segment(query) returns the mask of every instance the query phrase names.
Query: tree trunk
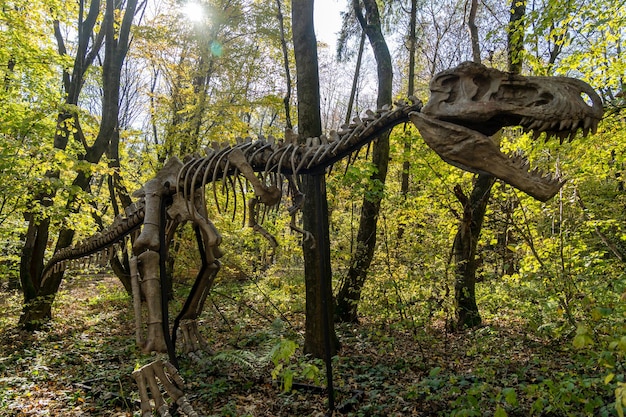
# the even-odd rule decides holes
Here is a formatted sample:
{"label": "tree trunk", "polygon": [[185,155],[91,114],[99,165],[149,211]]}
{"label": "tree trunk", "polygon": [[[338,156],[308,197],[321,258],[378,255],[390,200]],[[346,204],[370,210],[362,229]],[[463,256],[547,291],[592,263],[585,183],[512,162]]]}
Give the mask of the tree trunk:
{"label": "tree trunk", "polygon": [[283,101],[285,110],[286,124],[286,128],[292,129],[291,112],[291,98],[292,86],[289,62],[289,57],[285,35],[284,22],[284,18],[282,10],[281,0],[276,0],[277,10],[277,17],[279,24],[281,47],[283,55],[283,62],[285,70],[286,86],[286,92]]}
{"label": "tree trunk", "polygon": [[[463,214],[453,244],[453,253],[455,265],[455,296],[456,318],[455,327],[459,329],[472,328],[480,325],[482,321],[476,301],[475,292],[477,263],[476,252],[488,201],[489,201],[491,188],[495,181],[494,177],[486,174],[478,174],[472,192],[468,198],[463,193],[459,185],[455,186],[455,194],[463,206]],[[470,11],[467,24],[469,29],[472,51],[474,62],[480,63],[480,47],[477,26],[475,20],[478,5],[476,0],[472,0]]]}
{"label": "tree trunk", "polygon": [[477,63],[481,63],[481,56],[479,39],[478,32],[478,28],[475,21],[478,7],[478,0],[471,0],[471,2],[467,25],[470,35],[470,41],[472,49],[472,55],[473,61]]}
{"label": "tree trunk", "polygon": [[526,0],[512,0],[510,9],[511,11],[510,19],[507,31],[507,46],[508,68],[510,72],[516,73],[520,73],[522,68],[524,45],[524,28],[523,21],[526,10]]}
{"label": "tree trunk", "polygon": [[[122,64],[128,50],[130,27],[136,10],[137,0],[128,0],[123,19],[119,27],[119,33],[115,32],[114,18],[115,8],[113,0],[108,0],[102,26],[106,32],[105,49],[105,56],[103,64],[103,107],[102,119],[99,132],[92,146],[86,146],[84,160],[93,164],[97,164],[107,150],[112,139],[117,134],[119,106],[119,90]],[[51,308],[63,277],[62,271],[51,275],[41,282],[40,286],[37,290],[35,298],[25,301],[20,321],[27,329],[36,329],[51,318]],[[55,250],[56,251],[71,245],[75,231],[66,226],[60,230]],[[91,173],[79,171],[72,185],[84,191],[88,191],[91,178]],[[81,208],[76,202],[76,194],[69,196],[66,206],[67,212],[76,212]],[[41,280],[41,268],[37,273]]]}
{"label": "tree trunk", "polygon": [[[482,322],[476,302],[475,291],[477,262],[476,257],[476,249],[480,235],[488,201],[490,197],[491,188],[495,180],[491,175],[479,174],[469,198],[463,195],[459,187],[455,188],[455,193],[463,205],[464,212],[453,245],[453,252],[455,260],[455,290],[456,312],[456,327],[460,329],[479,326]],[[523,41],[523,27],[522,22],[525,12],[525,1],[512,0],[510,20],[508,34],[508,48],[509,72],[520,72],[522,65]],[[473,56],[475,60],[480,60],[480,50],[475,21],[476,9],[473,3],[467,24],[470,28]]]}
{"label": "tree trunk", "polygon": [[[305,343],[304,352],[318,358],[326,358],[325,336],[327,331],[330,339],[330,356],[336,355],[338,344],[332,320],[332,280],[330,264],[330,248],[328,212],[325,183],[325,171],[302,177],[302,191],[305,195],[307,203],[303,207],[303,228],[314,235],[315,248],[307,242],[303,243],[305,266],[306,308]],[[298,110],[298,133],[302,138],[321,136],[321,121],[317,45],[313,23],[313,0],[293,0],[292,5],[292,29],[296,67]]]}
{"label": "tree trunk", "polygon": [[456,327],[459,329],[476,327],[480,325],[482,321],[476,301],[475,293],[477,262],[476,255],[477,245],[480,235],[488,201],[490,197],[490,192],[495,180],[494,176],[480,174],[477,178],[472,192],[469,198],[464,195],[459,185],[455,186],[455,194],[463,206],[463,215],[453,245],[453,253],[455,264],[455,289],[456,311]]}
{"label": "tree trunk", "polygon": [[[411,0],[410,21],[408,39],[409,66],[408,71],[408,76],[407,97],[414,96],[415,66],[415,60],[417,39],[416,26],[417,4],[417,0]],[[403,162],[401,176],[401,194],[405,201],[408,195],[410,180],[410,168],[411,166],[409,158],[411,147],[410,135],[404,136],[404,154],[406,158]],[[402,239],[406,225],[403,222],[398,225],[397,238],[399,242]]]}
{"label": "tree trunk", "polygon": [[[28,227],[21,253],[20,266],[20,279],[24,294],[24,306],[29,305],[36,297],[41,285],[41,275],[44,265],[44,258],[49,236],[50,218],[46,216],[41,216],[35,206],[50,207],[56,194],[56,189],[34,190],[34,205],[24,215]],[[62,82],[65,94],[65,105],[76,106],[84,83],[84,77],[86,72],[99,52],[102,44],[102,30],[94,38],[93,43],[89,43],[100,11],[100,0],[92,0],[85,18],[84,1],[79,2],[78,31],[78,45],[72,71],[65,70],[62,75]],[[77,114],[64,111],[58,115],[53,142],[54,149],[61,150],[65,149],[71,136],[69,126],[74,125],[78,130],[73,136],[80,141],[82,134],[80,126],[77,122]],[[59,55],[63,56],[68,55],[59,21],[55,20],[53,26]],[[58,170],[49,170],[45,175],[47,182],[54,184],[60,177]]]}
{"label": "tree trunk", "polygon": [[[345,322],[358,322],[357,312],[362,290],[374,253],[376,241],[377,222],[383,195],[382,191],[367,194],[363,200],[355,253],[353,253],[348,274],[339,291],[336,300],[336,319]],[[390,53],[383,35],[378,8],[375,0],[363,0],[364,17],[359,0],[352,0],[356,16],[363,30],[368,37],[377,63],[378,89],[377,104],[379,108],[387,104],[391,104],[392,92],[392,80],[393,76]],[[371,176],[370,180],[373,185],[381,190],[385,183],[389,159],[389,131],[379,137],[374,143],[373,150],[373,162],[377,171]]]}
{"label": "tree trunk", "polygon": [[351,117],[354,105],[358,83],[359,76],[362,63],[362,58],[364,50],[364,45],[366,36],[365,32],[362,32],[360,38],[359,46],[355,68],[355,72],[353,77],[353,81],[351,89],[345,118],[343,123],[349,124]]}

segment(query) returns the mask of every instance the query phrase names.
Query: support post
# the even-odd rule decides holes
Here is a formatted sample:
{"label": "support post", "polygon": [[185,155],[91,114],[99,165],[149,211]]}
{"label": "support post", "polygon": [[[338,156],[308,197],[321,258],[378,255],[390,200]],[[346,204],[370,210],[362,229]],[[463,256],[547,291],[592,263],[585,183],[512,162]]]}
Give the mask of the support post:
{"label": "support post", "polygon": [[178,370],[179,366],[175,350],[169,328],[169,317],[168,302],[169,297],[168,290],[170,287],[168,284],[168,276],[166,266],[166,258],[168,254],[168,242],[166,242],[166,233],[165,229],[167,212],[167,198],[161,198],[160,204],[159,251],[159,264],[161,288],[162,319],[163,333],[165,344],[167,348],[168,357],[171,364]]}

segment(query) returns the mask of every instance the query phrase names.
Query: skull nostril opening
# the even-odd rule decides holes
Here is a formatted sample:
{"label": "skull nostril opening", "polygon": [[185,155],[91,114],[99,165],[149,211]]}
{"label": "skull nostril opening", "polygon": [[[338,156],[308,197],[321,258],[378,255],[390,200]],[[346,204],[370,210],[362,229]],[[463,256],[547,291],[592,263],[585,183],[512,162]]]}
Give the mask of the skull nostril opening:
{"label": "skull nostril opening", "polygon": [[553,99],[554,98],[552,94],[545,92],[544,92],[540,94],[538,98],[531,103],[532,106],[541,106],[549,104]]}

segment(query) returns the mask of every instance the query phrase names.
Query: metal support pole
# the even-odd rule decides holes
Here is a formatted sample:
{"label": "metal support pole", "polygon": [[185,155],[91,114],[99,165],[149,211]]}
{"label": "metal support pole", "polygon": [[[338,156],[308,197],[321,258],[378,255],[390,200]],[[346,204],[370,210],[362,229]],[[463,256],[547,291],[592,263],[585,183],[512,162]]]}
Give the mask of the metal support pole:
{"label": "metal support pole", "polygon": [[168,300],[169,296],[168,291],[169,287],[168,282],[169,278],[166,269],[166,258],[168,253],[167,249],[166,234],[165,228],[166,226],[166,219],[167,199],[165,193],[161,199],[160,208],[159,243],[159,264],[161,291],[162,315],[163,334],[168,353],[170,363],[178,370],[179,366],[174,346],[170,334],[169,323]]}

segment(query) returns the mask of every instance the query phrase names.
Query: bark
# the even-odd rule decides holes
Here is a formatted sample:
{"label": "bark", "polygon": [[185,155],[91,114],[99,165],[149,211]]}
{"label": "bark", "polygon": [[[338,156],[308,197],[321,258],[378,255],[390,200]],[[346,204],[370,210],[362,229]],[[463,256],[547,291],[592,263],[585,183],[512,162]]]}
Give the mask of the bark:
{"label": "bark", "polygon": [[[106,4],[106,9],[103,21],[103,26],[105,33],[105,56],[103,64],[103,109],[101,125],[97,136],[93,144],[85,149],[84,161],[94,164],[99,162],[117,133],[119,109],[119,93],[121,70],[122,64],[128,50],[130,29],[137,5],[137,0],[129,0],[118,32],[116,34],[114,18],[115,10],[113,0],[109,0]],[[51,308],[63,277],[63,272],[51,274],[46,280],[41,282],[34,298],[26,301],[20,319],[20,323],[29,329],[36,329],[51,318]],[[71,245],[74,235],[74,230],[67,226],[60,230],[55,249],[56,251]],[[89,191],[91,176],[89,172],[79,171],[72,185],[84,191]],[[76,201],[76,194],[69,196],[66,206],[67,212],[77,212],[80,208]],[[43,247],[40,252],[31,254],[43,258]],[[91,8],[88,17],[99,11],[99,2],[95,13]],[[36,272],[40,278],[43,261]],[[76,62],[83,60],[77,57]],[[49,232],[46,226],[45,235]],[[78,93],[74,99],[78,100]]]}
{"label": "bark", "polygon": [[478,7],[478,0],[470,0],[470,8],[467,25],[470,35],[470,39],[472,50],[472,55],[473,61],[477,63],[481,63],[481,56],[479,40],[478,32],[478,28],[475,21]]}
{"label": "bark", "polygon": [[[408,39],[409,66],[408,71],[408,76],[407,97],[414,96],[415,65],[416,45],[417,38],[416,27],[417,4],[417,0],[411,0],[410,21]],[[408,159],[411,149],[411,144],[409,137],[405,137],[404,146],[404,154],[407,158],[403,162],[401,177],[401,194],[406,201],[408,195],[410,180],[410,160]],[[402,239],[406,225],[402,223],[398,227],[397,237],[398,241]]]}
{"label": "bark", "polygon": [[[487,205],[495,178],[486,174],[479,174],[469,198],[465,196],[459,186],[455,187],[455,194],[463,206],[463,214],[454,240],[452,249],[455,265],[455,304],[456,320],[455,327],[460,329],[477,327],[483,322],[477,306],[475,294],[477,262],[476,253]],[[471,0],[471,6],[467,23],[469,30],[474,62],[480,63],[481,54],[477,26],[475,21],[478,4],[476,0]]]}
{"label": "bark", "polygon": [[[324,171],[314,175],[307,175],[302,178],[302,190],[305,194],[307,202],[303,207],[303,228],[314,235],[315,247],[311,247],[307,241],[303,243],[305,266],[306,310],[305,341],[304,352],[318,358],[326,358],[325,331],[329,330],[331,357],[337,353],[338,342],[332,321],[332,284],[330,262],[329,224]],[[299,133],[301,137],[321,136],[320,100],[317,46],[313,23],[313,0],[293,0],[292,5],[292,28],[296,68]]]}
{"label": "bark", "polygon": [[478,308],[475,295],[476,275],[478,264],[476,257],[477,245],[492,187],[495,182],[495,178],[489,175],[479,174],[469,197],[465,196],[459,186],[455,186],[455,194],[463,206],[463,215],[453,245],[453,255],[455,263],[455,290],[456,312],[456,327],[460,329],[479,326],[482,321]]}
{"label": "bark", "polygon": [[[381,192],[367,194],[363,200],[356,246],[346,278],[337,294],[336,303],[336,319],[345,322],[358,322],[357,312],[362,290],[374,253],[376,242],[377,221],[383,196]],[[363,5],[357,0],[353,0],[353,5],[357,19],[368,38],[376,59],[378,84],[377,106],[380,108],[386,104],[391,104],[392,92],[392,69],[390,53],[383,35],[379,12],[375,0],[363,0]],[[389,159],[389,132],[377,138],[373,146],[373,158],[372,162],[376,167],[376,171],[369,180],[373,183],[385,184]],[[362,6],[366,11],[363,15]]]}
{"label": "bark", "polygon": [[526,12],[526,0],[512,0],[510,9],[511,13],[510,19],[507,32],[507,46],[508,68],[510,72],[516,73],[520,73],[522,69],[522,64],[524,45],[524,39],[523,35],[524,31],[523,23],[523,19]]}
{"label": "bark", "polygon": [[281,47],[283,55],[283,62],[285,70],[286,86],[286,92],[283,101],[285,109],[286,127],[290,129],[292,128],[291,113],[291,108],[290,110],[292,86],[289,62],[289,57],[285,35],[284,22],[284,18],[282,10],[281,0],[276,0],[277,8],[277,17],[279,24]]}
{"label": "bark", "polygon": [[351,117],[357,90],[359,76],[362,62],[362,55],[363,57],[365,39],[366,37],[365,32],[362,32],[360,39],[359,47],[353,80],[349,100],[347,107],[346,116],[344,121],[347,125],[350,121]]}

